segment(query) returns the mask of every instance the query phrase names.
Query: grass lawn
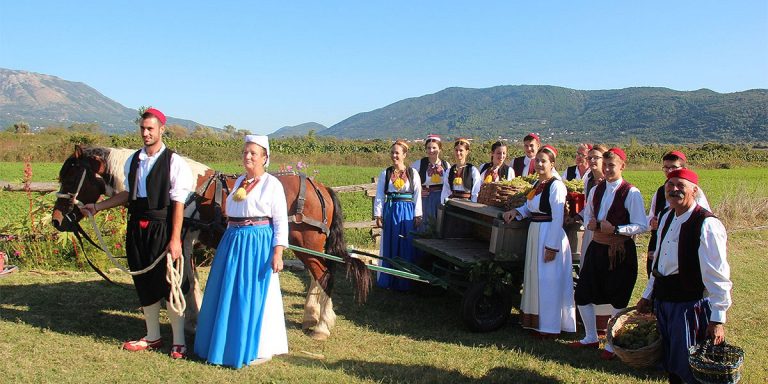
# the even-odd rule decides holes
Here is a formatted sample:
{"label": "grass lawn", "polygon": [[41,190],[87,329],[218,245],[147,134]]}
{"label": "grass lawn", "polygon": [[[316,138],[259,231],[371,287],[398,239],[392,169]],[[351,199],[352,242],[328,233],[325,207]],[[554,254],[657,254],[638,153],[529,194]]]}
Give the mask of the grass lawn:
{"label": "grass lawn", "polygon": [[[596,351],[572,351],[563,344],[579,335],[564,335],[562,339],[542,342],[532,339],[512,321],[499,331],[482,334],[470,333],[463,328],[458,315],[460,299],[455,295],[425,296],[413,293],[399,294],[374,288],[367,305],[354,305],[349,285],[342,281],[333,297],[339,320],[331,338],[325,342],[316,342],[303,335],[300,326],[306,279],[305,272],[285,272],[281,276],[290,352],[265,365],[234,370],[207,365],[200,360],[174,361],[167,357],[168,347],[161,352],[130,353],[118,349],[122,341],[143,335],[144,328],[134,291],[109,286],[93,273],[23,271],[0,280],[0,368],[4,382],[241,382],[358,383],[432,382],[439,383],[521,382],[530,383],[663,383],[666,379],[657,371],[632,369],[617,361],[604,362],[598,359]],[[763,301],[768,278],[762,271],[768,240],[768,231],[741,231],[730,233],[729,256],[734,284],[734,305],[730,311],[726,331],[727,340],[746,349],[744,383],[764,383],[768,378],[765,363],[768,359],[768,308]],[[124,275],[116,273],[111,275],[130,289],[130,280]],[[635,292],[635,300],[645,283],[644,275],[639,277]],[[170,337],[170,328],[166,324],[162,330],[167,341]]]}

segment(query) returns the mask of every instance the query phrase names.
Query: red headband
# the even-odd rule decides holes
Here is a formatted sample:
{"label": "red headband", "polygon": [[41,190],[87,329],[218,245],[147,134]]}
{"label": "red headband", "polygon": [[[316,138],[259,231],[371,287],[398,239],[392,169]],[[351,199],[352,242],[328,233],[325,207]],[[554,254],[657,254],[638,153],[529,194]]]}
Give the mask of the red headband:
{"label": "red headband", "polygon": [[166,116],[160,111],[154,108],[149,108],[143,113],[146,114],[150,114],[157,118],[160,122],[162,126],[166,124]]}
{"label": "red headband", "polygon": [[547,150],[551,152],[556,158],[558,153],[557,151],[554,147],[548,144],[541,148],[541,150]]}
{"label": "red headband", "polygon": [[693,183],[698,185],[698,175],[693,171],[689,169],[685,168],[681,168],[670,172],[667,175],[667,180],[674,178],[680,178],[685,179]]}
{"label": "red headband", "polygon": [[622,159],[622,161],[626,162],[626,153],[621,149],[617,147],[614,147],[610,149],[606,152],[611,152],[618,156],[618,157]]}

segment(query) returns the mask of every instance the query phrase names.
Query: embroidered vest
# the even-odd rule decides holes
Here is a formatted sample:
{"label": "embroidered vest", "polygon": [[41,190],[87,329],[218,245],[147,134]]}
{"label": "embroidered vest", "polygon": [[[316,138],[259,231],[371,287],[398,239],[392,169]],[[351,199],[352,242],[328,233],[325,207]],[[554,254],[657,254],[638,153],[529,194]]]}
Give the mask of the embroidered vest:
{"label": "embroidered vest", "polygon": [[[622,182],[615,192],[614,199],[607,213],[606,218],[612,225],[616,226],[629,224],[629,211],[625,208],[624,204],[632,185],[625,180],[622,180]],[[599,215],[601,203],[607,187],[606,181],[604,180],[595,188],[595,195],[593,198],[593,209],[595,220]]]}
{"label": "embroidered vest", "polygon": [[[499,180],[506,180],[507,176],[509,172],[508,171],[510,167],[506,164],[502,163],[499,168],[498,170]],[[480,170],[481,177],[483,177],[484,172],[489,169],[492,168],[492,163],[486,163],[484,164],[483,164]]]}
{"label": "embroidered vest", "polygon": [[[398,192],[396,193],[405,193],[414,194],[413,201],[418,197],[420,197],[420,194],[415,194],[414,195],[415,188],[413,174],[413,168],[409,167],[406,167],[406,175],[408,179],[409,183],[409,187],[406,191]],[[391,166],[386,169],[385,174],[385,179],[384,181],[385,185],[384,189],[385,193],[386,194],[391,192],[387,192],[390,180],[394,171],[394,166]]]}
{"label": "embroidered vest", "polygon": [[[465,191],[471,193],[474,182],[472,173],[471,171],[474,166],[470,163],[466,163],[463,169],[462,180],[462,184]],[[451,166],[448,177],[449,184],[452,191],[454,190],[454,180],[456,176],[456,171],[457,165],[455,164]]]}
{"label": "embroidered vest", "polygon": [[[425,157],[420,160],[419,169],[418,171],[422,182],[422,184],[426,184],[428,180],[427,175],[427,170],[429,166],[429,157]],[[444,171],[448,170],[448,163],[444,160],[440,160],[441,165]]]}

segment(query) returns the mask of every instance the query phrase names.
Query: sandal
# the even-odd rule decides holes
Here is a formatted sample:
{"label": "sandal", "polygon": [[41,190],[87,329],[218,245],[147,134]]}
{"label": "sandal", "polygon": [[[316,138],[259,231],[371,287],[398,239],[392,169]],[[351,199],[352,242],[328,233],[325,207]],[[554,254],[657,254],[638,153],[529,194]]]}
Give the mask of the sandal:
{"label": "sandal", "polygon": [[123,344],[122,348],[129,351],[141,351],[151,349],[156,349],[162,347],[163,343],[161,338],[153,341],[147,340],[144,338],[140,338],[142,339],[131,341],[127,341]]}
{"label": "sandal", "polygon": [[187,347],[184,345],[180,345],[174,344],[171,349],[170,354],[169,354],[172,359],[179,359],[186,358],[187,354]]}

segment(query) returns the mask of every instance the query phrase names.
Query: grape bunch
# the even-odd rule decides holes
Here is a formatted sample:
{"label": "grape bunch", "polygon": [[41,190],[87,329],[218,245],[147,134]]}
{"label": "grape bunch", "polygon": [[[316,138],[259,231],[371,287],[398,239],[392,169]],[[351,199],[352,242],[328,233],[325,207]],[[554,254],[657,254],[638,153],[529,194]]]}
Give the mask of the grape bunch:
{"label": "grape bunch", "polygon": [[573,179],[575,180],[562,180],[566,187],[568,192],[573,192],[584,193],[584,185],[583,181],[578,179]]}
{"label": "grape bunch", "polygon": [[657,323],[655,319],[646,317],[640,318],[632,318],[627,320],[617,332],[613,339],[613,344],[622,348],[630,350],[640,349],[653,343],[660,337],[657,328]]}

